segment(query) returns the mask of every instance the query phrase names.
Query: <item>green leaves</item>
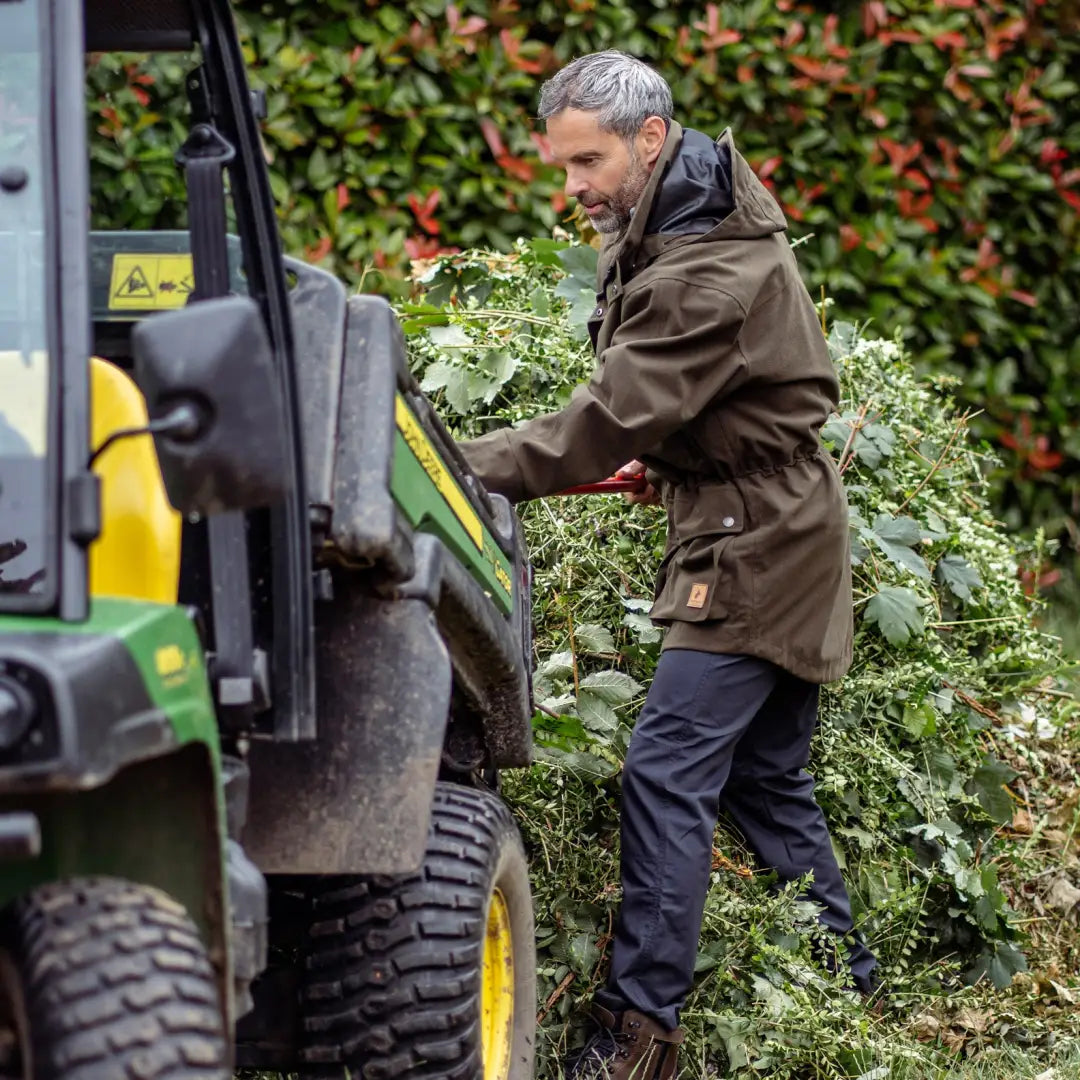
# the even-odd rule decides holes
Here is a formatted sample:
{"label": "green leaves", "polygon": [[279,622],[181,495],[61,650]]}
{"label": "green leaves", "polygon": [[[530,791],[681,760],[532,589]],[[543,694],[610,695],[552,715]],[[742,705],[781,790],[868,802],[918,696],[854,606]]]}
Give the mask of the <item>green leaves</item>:
{"label": "green leaves", "polygon": [[984,976],[988,977],[997,991],[1008,989],[1014,975],[1028,970],[1026,961],[1022,953],[1013,946],[1001,943],[982,953],[978,962],[968,975],[972,982]]}
{"label": "green leaves", "polygon": [[962,556],[955,554],[946,554],[939,560],[935,572],[936,579],[946,586],[958,598],[967,603],[974,602],[973,590],[982,588],[983,583],[977,570],[970,566]]}
{"label": "green leaves", "polygon": [[575,633],[575,641],[578,649],[584,653],[595,654],[611,654],[616,652],[613,636],[607,628],[595,623],[586,623],[577,627]]}
{"label": "green leaves", "polygon": [[968,792],[974,795],[984,810],[995,822],[1002,823],[1011,821],[1013,814],[1013,804],[1005,785],[1009,784],[1018,774],[1014,769],[990,755],[986,755],[967,786]]}
{"label": "green leaves", "polygon": [[439,360],[429,365],[420,384],[422,390],[429,395],[442,390],[444,399],[458,414],[465,414],[469,412],[472,402],[467,371],[462,367],[449,361]]}
{"label": "green leaves", "polygon": [[593,673],[580,681],[580,689],[612,705],[620,705],[625,704],[644,691],[643,687],[630,676],[619,671],[611,670]]}
{"label": "green leaves", "polygon": [[618,724],[618,716],[613,707],[626,704],[643,691],[643,687],[628,675],[618,671],[611,670],[594,673],[585,677],[579,682],[578,709],[584,723],[592,730],[602,734],[611,734]]}
{"label": "green leaves", "polygon": [[873,541],[882,552],[893,562],[924,580],[929,581],[931,576],[930,571],[925,562],[913,549],[921,541],[922,533],[919,524],[910,517],[894,518],[887,514],[881,514],[875,520],[872,530],[862,530],[861,534],[864,540]]}
{"label": "green leaves", "polygon": [[910,588],[885,586],[869,600],[865,608],[864,618],[867,622],[876,624],[887,639],[892,645],[899,646],[906,645],[913,635],[921,635],[925,628],[920,610],[920,598]]}
{"label": "green leaves", "polygon": [[557,285],[553,294],[571,303],[570,319],[576,326],[587,322],[595,306],[596,275],[598,252],[589,245],[574,245],[558,252],[558,258],[567,275]]}

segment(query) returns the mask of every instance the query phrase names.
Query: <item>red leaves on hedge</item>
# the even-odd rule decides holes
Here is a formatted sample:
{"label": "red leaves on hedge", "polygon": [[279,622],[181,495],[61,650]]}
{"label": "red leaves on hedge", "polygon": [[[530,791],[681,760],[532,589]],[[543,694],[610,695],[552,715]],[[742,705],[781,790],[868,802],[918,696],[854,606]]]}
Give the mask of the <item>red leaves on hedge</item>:
{"label": "red leaves on hedge", "polygon": [[482,134],[497,164],[505,171],[526,183],[531,182],[535,176],[535,169],[528,161],[510,154],[505,145],[498,127],[489,117],[482,117],[479,122]]}
{"label": "red leaves on hedge", "polygon": [[916,222],[929,232],[938,232],[939,224],[925,213],[933,205],[933,196],[929,194],[918,195],[909,189],[901,189],[896,192],[897,206],[901,215]]}
{"label": "red leaves on hedge", "polygon": [[1040,152],[1040,160],[1042,164],[1048,165],[1068,159],[1068,152],[1061,148],[1055,140],[1051,138],[1043,139]]}
{"label": "red leaves on hedge", "polygon": [[779,155],[768,158],[755,168],[758,178],[764,181],[770,177],[784,159]]}
{"label": "red leaves on hedge", "polygon": [[1027,19],[1020,17],[1011,19],[996,27],[991,24],[991,17],[988,12],[980,11],[977,16],[983,27],[986,43],[986,54],[990,60],[999,60],[1004,53],[1008,51],[1026,34],[1028,27]]}
{"label": "red leaves on hedge", "polygon": [[891,31],[885,30],[878,33],[877,40],[887,46],[897,42],[911,44],[917,44],[925,41],[923,33],[913,30],[901,30]]}
{"label": "red leaves on hedge", "polygon": [[944,87],[952,92],[958,100],[967,102],[972,100],[975,95],[974,89],[967,83],[960,79],[958,70],[954,66],[946,74],[943,81]]}
{"label": "red leaves on hedge", "polygon": [[440,231],[440,224],[432,217],[440,201],[443,193],[437,188],[431,190],[422,204],[416,194],[410,193],[407,198],[408,205],[416,218],[419,226],[432,236],[438,235]]}
{"label": "red leaves on hedge", "polygon": [[546,135],[532,130],[529,134],[530,139],[537,148],[540,159],[543,164],[553,164],[555,159],[550,146],[550,141]]}
{"label": "red leaves on hedge", "polygon": [[538,60],[530,60],[520,55],[522,43],[510,30],[505,28],[500,31],[499,38],[505,52],[508,61],[512,67],[519,71],[531,74],[541,74],[544,70],[544,65]]}
{"label": "red leaves on hedge", "polygon": [[333,244],[332,238],[328,235],[323,235],[317,244],[306,246],[304,252],[305,256],[305,260],[311,263],[317,263],[326,257],[331,251]]}
{"label": "red leaves on hedge", "polygon": [[999,435],[999,442],[1007,448],[1015,452],[1023,467],[1024,473],[1030,476],[1034,473],[1052,471],[1060,467],[1065,461],[1064,453],[1050,448],[1049,436],[1041,434],[1032,438],[1032,422],[1029,414],[1023,413],[1020,417],[1017,432],[1002,431]]}
{"label": "red leaves on hedge", "polygon": [[921,141],[917,141],[913,144],[905,145],[888,138],[882,137],[877,140],[878,145],[885,153],[895,174],[899,176],[903,173],[905,168],[917,159],[923,151],[923,145]]}
{"label": "red leaves on hedge", "polygon": [[790,63],[798,70],[809,79],[816,82],[835,83],[845,78],[849,73],[848,65],[837,62],[819,60],[812,57],[793,55],[788,58]]}
{"label": "red leaves on hedge", "polygon": [[465,38],[473,36],[479,33],[487,27],[488,23],[486,19],[474,15],[462,20],[459,9],[451,3],[447,8],[446,13],[448,27],[454,36],[460,38]]}
{"label": "red leaves on hedge", "polygon": [[405,239],[403,247],[411,260],[431,259],[443,254],[452,254],[460,252],[460,248],[443,246],[438,240],[432,237],[418,235]]}
{"label": "red leaves on hedge", "polygon": [[955,31],[948,31],[933,37],[932,41],[935,46],[943,51],[949,48],[958,49],[964,48],[967,44],[967,40],[963,34]]}
{"label": "red leaves on hedge", "polygon": [[884,27],[888,21],[888,15],[886,7],[882,0],[869,0],[863,3],[861,11],[861,22],[863,33],[868,37],[873,37],[878,28]]}
{"label": "red leaves on hedge", "polygon": [[839,233],[841,248],[844,252],[849,252],[862,245],[862,237],[858,231],[854,226],[845,223],[840,226]]}
{"label": "red leaves on hedge", "polygon": [[493,156],[497,159],[507,152],[498,127],[493,120],[487,117],[482,117],[479,122],[481,132]]}
{"label": "red leaves on hedge", "polygon": [[722,29],[720,25],[720,11],[716,4],[709,2],[706,6],[706,20],[696,22],[692,25],[703,34],[702,49],[706,52],[713,52],[727,45],[735,43],[742,39],[742,34],[736,30],[728,29]]}

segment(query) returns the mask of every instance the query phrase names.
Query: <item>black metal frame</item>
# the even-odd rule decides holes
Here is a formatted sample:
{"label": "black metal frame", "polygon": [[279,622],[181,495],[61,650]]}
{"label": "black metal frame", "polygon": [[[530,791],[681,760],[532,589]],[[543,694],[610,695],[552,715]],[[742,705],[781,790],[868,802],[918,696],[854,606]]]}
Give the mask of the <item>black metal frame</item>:
{"label": "black metal frame", "polygon": [[52,130],[55,139],[51,175],[60,178],[55,195],[56,294],[53,312],[58,332],[62,370],[62,387],[83,387],[83,393],[61,395],[61,428],[59,436],[63,483],[60,511],[60,618],[67,620],[85,619],[88,609],[88,567],[87,546],[99,533],[97,483],[87,466],[89,437],[89,377],[87,365],[91,350],[89,294],[89,248],[86,212],[89,172],[86,136],[82,13],[79,5],[65,0],[48,0],[53,48],[49,51],[56,65],[52,81],[55,94]]}
{"label": "black metal frame", "polygon": [[236,150],[229,172],[233,204],[242,245],[249,293],[260,305],[274,350],[287,417],[286,429],[281,433],[290,463],[289,498],[270,512],[274,688],[274,738],[289,740],[313,738],[316,732],[314,656],[314,616],[311,542],[302,448],[299,439],[301,420],[294,367],[294,349],[286,279],[275,210],[242,56],[228,0],[193,0],[192,6],[208,89],[212,123]]}

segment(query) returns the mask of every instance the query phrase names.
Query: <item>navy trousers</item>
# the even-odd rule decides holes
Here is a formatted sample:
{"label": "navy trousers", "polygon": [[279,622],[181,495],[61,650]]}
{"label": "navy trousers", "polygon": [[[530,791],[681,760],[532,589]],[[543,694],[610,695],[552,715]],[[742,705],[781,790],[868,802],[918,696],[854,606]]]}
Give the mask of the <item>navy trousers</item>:
{"label": "navy trousers", "polygon": [[622,779],[621,870],[623,897],[613,939],[609,982],[596,1001],[615,1012],[630,1007],[673,1029],[692,982],[711,865],[712,842],[719,809],[725,811],[742,833],[761,866],[774,869],[781,880],[792,880],[814,871],[806,896],[822,906],[821,923],[845,939],[848,961],[857,985],[869,980],[877,960],[854,934],[849,898],[834,856],[824,817],[813,796],[813,780],[807,771],[810,743],[817,722],[818,688],[759,658],[674,649],[663,652],[645,704],[632,735]]}

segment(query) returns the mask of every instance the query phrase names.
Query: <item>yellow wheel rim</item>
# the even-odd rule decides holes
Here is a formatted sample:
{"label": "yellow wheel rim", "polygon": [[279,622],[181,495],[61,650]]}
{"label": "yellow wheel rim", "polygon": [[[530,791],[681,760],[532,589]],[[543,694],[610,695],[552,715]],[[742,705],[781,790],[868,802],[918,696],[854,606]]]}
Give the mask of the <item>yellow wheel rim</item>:
{"label": "yellow wheel rim", "polygon": [[482,972],[482,1012],[481,1045],[484,1074],[484,1080],[508,1080],[514,1019],[514,973],[513,940],[509,915],[505,899],[499,889],[494,889],[488,913]]}

